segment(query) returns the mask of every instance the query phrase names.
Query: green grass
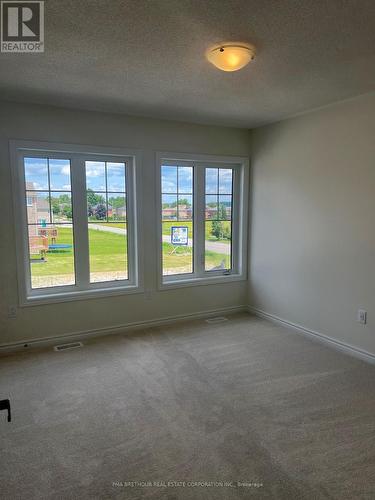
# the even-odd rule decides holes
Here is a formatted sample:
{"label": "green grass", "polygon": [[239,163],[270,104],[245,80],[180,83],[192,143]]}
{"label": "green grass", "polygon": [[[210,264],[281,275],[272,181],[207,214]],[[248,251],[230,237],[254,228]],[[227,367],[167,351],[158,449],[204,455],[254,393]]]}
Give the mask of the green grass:
{"label": "green grass", "polygon": [[[192,249],[185,247],[179,247],[172,253],[175,248],[173,245],[163,242],[163,268],[166,269],[182,268],[186,269],[185,272],[192,272]],[[205,263],[206,271],[220,265],[223,260],[224,260],[226,268],[230,268],[230,256],[210,251],[205,251]]]}
{"label": "green grass", "polygon": [[[90,269],[93,272],[122,271],[126,268],[127,263],[126,242],[126,236],[101,231],[93,229],[89,229],[90,257]],[[68,274],[74,274],[74,267],[73,248],[66,251],[54,252],[48,252],[46,262],[32,264],[31,268],[33,276],[50,276]],[[169,269],[186,267],[191,266],[191,248],[181,247],[177,247],[175,253],[171,253],[175,247],[168,243],[163,243],[163,257],[164,267]],[[223,254],[212,252],[206,252],[206,264],[207,268],[219,265],[224,258],[226,263],[230,257]],[[57,244],[73,244],[72,229],[58,227]],[[36,255],[31,258],[38,258]]]}
{"label": "green grass", "polygon": [[[127,260],[126,249],[126,236],[109,233],[93,229],[89,229],[90,259],[90,272],[123,271],[126,267]],[[65,274],[72,274],[74,270],[73,248],[67,251],[53,252],[47,252],[46,263],[36,263],[31,266],[33,276],[49,276]],[[60,244],[66,243],[73,244],[72,229],[58,227],[58,234],[57,243]]]}
{"label": "green grass", "polygon": [[89,236],[90,260],[90,272],[122,271],[126,269],[127,265],[127,237],[124,235],[120,235],[106,232],[94,229],[89,229]]}

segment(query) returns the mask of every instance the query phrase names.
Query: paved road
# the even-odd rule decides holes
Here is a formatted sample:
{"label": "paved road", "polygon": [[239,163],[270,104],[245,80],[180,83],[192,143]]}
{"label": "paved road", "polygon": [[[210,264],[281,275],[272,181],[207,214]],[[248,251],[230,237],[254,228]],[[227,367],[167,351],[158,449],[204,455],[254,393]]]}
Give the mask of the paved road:
{"label": "paved road", "polygon": [[89,223],[89,228],[91,228],[96,229],[100,231],[113,233],[116,234],[125,235],[126,233],[126,229],[123,229],[115,227],[108,226],[105,224],[101,224]]}
{"label": "paved road", "polygon": [[[206,249],[221,254],[230,255],[230,243],[219,242],[211,241],[207,241],[206,244]],[[108,226],[105,224],[100,224],[90,223],[88,227],[101,231],[108,232],[121,235],[126,234],[126,230],[124,229]],[[163,242],[170,243],[170,235],[163,235]],[[191,238],[189,241],[188,246],[191,247],[193,242]]]}

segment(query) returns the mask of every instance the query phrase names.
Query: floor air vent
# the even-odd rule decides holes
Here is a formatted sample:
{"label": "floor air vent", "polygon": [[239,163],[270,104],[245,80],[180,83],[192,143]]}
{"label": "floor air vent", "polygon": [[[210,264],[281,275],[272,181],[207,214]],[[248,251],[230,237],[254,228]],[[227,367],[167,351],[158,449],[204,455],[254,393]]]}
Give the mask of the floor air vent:
{"label": "floor air vent", "polygon": [[73,343],[63,344],[55,346],[54,345],[54,350],[57,351],[62,351],[74,349],[78,348],[83,347],[83,344],[80,342],[75,342]]}
{"label": "floor air vent", "polygon": [[210,324],[214,324],[224,322],[228,320],[226,317],[222,316],[217,316],[219,317],[214,317],[206,319],[205,321]]}

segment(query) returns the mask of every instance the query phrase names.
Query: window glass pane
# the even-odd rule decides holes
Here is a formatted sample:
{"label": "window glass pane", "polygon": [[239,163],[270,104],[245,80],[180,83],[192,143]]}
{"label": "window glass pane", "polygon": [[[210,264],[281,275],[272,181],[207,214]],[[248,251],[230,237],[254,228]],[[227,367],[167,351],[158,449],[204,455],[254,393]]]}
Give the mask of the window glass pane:
{"label": "window glass pane", "polygon": [[[31,287],[34,289],[75,284],[74,253],[70,175],[70,159],[24,158],[24,166],[27,192],[25,194],[28,225],[28,242],[31,282]],[[64,191],[51,191],[51,185]]]}
{"label": "window glass pane", "polygon": [[99,221],[95,223],[89,223],[89,249],[90,283],[104,282],[128,279],[127,235],[127,227],[125,223],[121,223],[101,222]]}
{"label": "window glass pane", "polygon": [[193,209],[193,204],[192,195],[187,195],[183,194],[183,195],[179,194],[181,195],[178,195],[178,220],[192,220]]}
{"label": "window glass pane", "polygon": [[86,186],[88,190],[97,191],[106,191],[105,162],[87,161],[85,162],[86,170]]}
{"label": "window glass pane", "polygon": [[59,226],[48,224],[46,225],[28,225],[28,232],[29,253],[30,263],[31,285],[33,289],[68,285],[75,285],[74,256],[73,231],[72,225]]}
{"label": "window glass pane", "polygon": [[27,214],[28,224],[39,224],[43,225],[47,224],[51,222],[50,208],[49,199],[49,192],[27,191],[26,194],[26,198]]}
{"label": "window glass pane", "polygon": [[119,163],[107,162],[107,191],[119,192],[124,193],[125,191],[125,163]]}
{"label": "window glass pane", "polygon": [[171,166],[162,166],[161,168],[162,186],[162,193],[177,193],[177,167]]}
{"label": "window glass pane", "polygon": [[[86,162],[86,172],[87,186],[91,185],[87,190],[89,249],[90,283],[115,281],[128,279],[128,262],[127,227],[126,223],[127,213],[125,188],[126,176],[126,165],[122,162]],[[100,188],[99,183],[94,184],[88,177],[96,175],[102,184],[104,189]],[[94,185],[99,186],[97,190],[93,189]]]}
{"label": "window glass pane", "polygon": [[217,211],[218,199],[217,195],[206,195],[205,220],[206,219],[216,219],[217,217]]}
{"label": "window glass pane", "polygon": [[125,221],[127,212],[126,211],[126,198],[125,194],[121,193],[108,193],[108,221]]}
{"label": "window glass pane", "polygon": [[232,192],[232,169],[219,169],[219,193],[224,194],[231,194]]}
{"label": "window glass pane", "polygon": [[89,221],[101,221],[106,220],[107,216],[107,208],[106,193],[96,193],[91,190],[87,190],[87,208]]}
{"label": "window glass pane", "polygon": [[[192,273],[193,271],[193,167],[173,166],[162,166],[162,244],[163,266],[163,275],[172,275]],[[176,194],[167,194],[172,192]]]}
{"label": "window glass pane", "polygon": [[216,168],[206,168],[206,179],[205,184],[206,194],[217,194],[218,192],[218,169]]}
{"label": "window glass pane", "polygon": [[220,269],[226,270],[231,269],[231,221],[216,221],[206,221],[205,226],[205,270],[207,271],[222,270]]}
{"label": "window glass pane", "polygon": [[191,273],[193,272],[193,255],[192,224],[191,220],[183,223],[179,222],[162,222],[162,244],[163,266],[163,275],[171,275]]}
{"label": "window glass pane", "polygon": [[181,193],[192,193],[193,191],[192,182],[193,184],[193,168],[191,167],[178,167],[178,192]]}
{"label": "window glass pane", "polygon": [[66,159],[50,159],[49,162],[50,184],[50,190],[71,191],[70,166],[70,160]]}
{"label": "window glass pane", "polygon": [[52,222],[62,224],[67,223],[71,223],[72,219],[72,207],[71,192],[61,192],[51,191],[50,196],[52,212]]}
{"label": "window glass pane", "polygon": [[[229,270],[232,266],[231,258],[232,234],[232,181],[233,169],[216,169],[206,168],[206,188],[205,233],[205,271]],[[216,180],[216,189],[215,186],[215,178]]]}
{"label": "window glass pane", "polygon": [[24,167],[26,186],[26,190],[49,190],[48,173],[48,162],[46,158],[24,158]]}
{"label": "window glass pane", "polygon": [[162,219],[165,220],[176,220],[177,218],[177,195],[162,195]]}

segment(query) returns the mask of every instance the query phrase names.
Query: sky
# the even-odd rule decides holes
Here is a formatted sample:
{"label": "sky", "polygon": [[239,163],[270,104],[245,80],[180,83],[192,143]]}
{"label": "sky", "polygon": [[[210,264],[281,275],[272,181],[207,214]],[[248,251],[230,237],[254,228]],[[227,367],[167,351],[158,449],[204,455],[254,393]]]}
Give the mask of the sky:
{"label": "sky", "polygon": [[[185,198],[191,206],[192,204],[192,195],[193,189],[192,185],[193,181],[193,167],[162,166],[162,191],[163,195],[162,203],[164,204],[176,202],[177,194],[180,200]],[[231,203],[231,197],[229,196],[232,192],[232,169],[206,168],[205,190],[206,194],[206,203],[217,203],[219,194],[219,203]]]}
{"label": "sky", "polygon": [[[105,162],[86,161],[86,182],[87,188],[97,192],[102,192],[106,190],[118,193],[125,193],[125,163],[119,163],[107,162],[107,177],[105,173]],[[162,194],[169,194],[168,198],[172,198],[170,194],[188,195],[193,193],[193,167],[162,166]],[[232,194],[232,169],[207,168],[205,191],[207,195],[220,194]],[[36,190],[48,190],[49,186],[47,158],[24,158],[26,182],[31,182]],[[71,191],[70,164],[69,159],[49,159],[50,189],[58,191]],[[183,196],[189,200],[192,196]]]}
{"label": "sky", "polygon": [[[192,194],[193,167],[162,166],[162,193],[177,193],[181,194],[188,193]],[[232,170],[230,169],[206,168],[206,194],[232,194]],[[178,187],[177,184],[177,176],[178,178]]]}
{"label": "sky", "polygon": [[[26,182],[33,183],[34,189],[39,190],[49,190],[48,169],[48,164],[47,159],[41,158],[25,158],[24,161]],[[71,191],[70,164],[69,159],[49,159],[50,189],[57,191]],[[95,191],[106,191],[105,162],[98,162],[86,161],[86,179],[87,189],[91,189]],[[125,163],[119,163],[107,162],[107,190],[119,193],[125,193]]]}

